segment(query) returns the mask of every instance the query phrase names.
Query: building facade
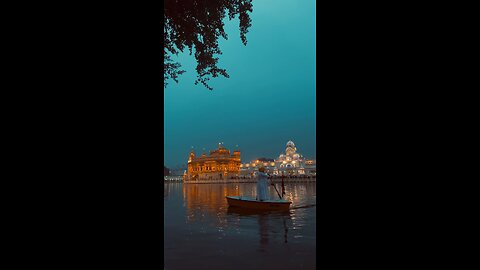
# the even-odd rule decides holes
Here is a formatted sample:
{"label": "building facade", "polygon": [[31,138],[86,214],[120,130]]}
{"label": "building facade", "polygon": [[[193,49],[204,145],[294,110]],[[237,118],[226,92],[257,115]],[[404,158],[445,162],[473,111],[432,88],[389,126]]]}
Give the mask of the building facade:
{"label": "building facade", "polygon": [[253,177],[256,172],[258,172],[258,168],[263,167],[265,168],[265,172],[269,174],[273,174],[275,170],[275,166],[274,159],[266,158],[261,158],[254,160],[249,163],[241,164],[240,169],[240,176],[243,177]]}
{"label": "building facade", "polygon": [[218,144],[218,149],[210,151],[208,157],[204,152],[201,156],[197,157],[192,149],[190,153],[187,165],[187,172],[184,179],[190,181],[199,180],[212,180],[233,178],[239,176],[240,172],[241,159],[239,150],[235,150],[231,156],[230,150],[226,149],[222,144]]}
{"label": "building facade", "polygon": [[301,153],[297,153],[297,149],[294,143],[291,140],[287,142],[285,152],[280,154],[279,156],[275,161],[276,166],[276,170],[275,174],[284,175],[305,175],[305,159]]}
{"label": "building facade", "polygon": [[302,154],[298,153],[295,144],[291,140],[287,142],[285,152],[281,153],[277,159],[273,159],[263,158],[255,160],[249,163],[242,164],[240,170],[240,175],[244,177],[252,177],[257,172],[259,167],[265,167],[267,173],[275,175],[296,176],[316,176],[316,160],[310,159],[306,159]]}

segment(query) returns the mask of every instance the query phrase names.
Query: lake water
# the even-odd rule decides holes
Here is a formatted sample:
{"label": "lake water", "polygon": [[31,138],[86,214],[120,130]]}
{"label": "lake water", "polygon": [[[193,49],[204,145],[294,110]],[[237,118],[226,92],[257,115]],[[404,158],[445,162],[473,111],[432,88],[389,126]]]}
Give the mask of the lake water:
{"label": "lake water", "polygon": [[[289,212],[283,213],[256,214],[240,212],[233,208],[229,209],[225,196],[256,196],[256,183],[200,184],[186,184],[178,183],[164,183],[164,254],[165,270],[184,269],[277,269],[316,269],[316,182],[285,183],[285,198],[293,202]],[[270,198],[279,198],[274,188],[269,186]],[[280,192],[280,184],[275,184]]]}

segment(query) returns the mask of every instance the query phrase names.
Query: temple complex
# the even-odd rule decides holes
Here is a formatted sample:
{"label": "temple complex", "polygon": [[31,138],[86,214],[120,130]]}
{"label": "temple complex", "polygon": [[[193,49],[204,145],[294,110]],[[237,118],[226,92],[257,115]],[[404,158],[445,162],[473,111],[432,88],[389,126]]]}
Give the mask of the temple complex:
{"label": "temple complex", "polygon": [[302,154],[297,153],[297,149],[294,143],[291,140],[287,142],[286,147],[285,153],[280,154],[278,158],[275,160],[276,168],[276,174],[285,175],[300,175],[305,174],[305,159]]}
{"label": "temple complex", "polygon": [[266,158],[259,158],[255,160],[254,160],[249,163],[241,164],[240,172],[240,176],[253,177],[254,173],[258,171],[258,168],[263,167],[267,170],[265,172],[269,174],[273,174],[275,170],[275,164],[274,159]]}
{"label": "temple complex", "polygon": [[241,164],[241,176],[253,176],[259,167],[265,167],[267,173],[275,175],[282,175],[297,176],[301,175],[316,176],[316,160],[312,160],[306,159],[301,153],[297,153],[297,149],[293,141],[289,140],[286,145],[285,152],[280,154],[277,159],[260,158],[249,163]]}
{"label": "temple complex", "polygon": [[239,176],[241,162],[239,150],[235,150],[231,156],[230,151],[223,146],[219,142],[218,149],[210,151],[208,157],[204,152],[201,156],[197,157],[192,149],[191,153],[190,151],[187,168],[187,173],[184,179],[188,181],[193,180],[202,180],[225,179]]}

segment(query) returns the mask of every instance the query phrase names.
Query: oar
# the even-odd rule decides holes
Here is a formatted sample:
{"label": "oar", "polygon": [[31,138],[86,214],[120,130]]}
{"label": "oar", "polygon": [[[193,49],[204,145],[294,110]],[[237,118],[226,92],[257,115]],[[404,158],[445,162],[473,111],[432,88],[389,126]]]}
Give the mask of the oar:
{"label": "oar", "polygon": [[274,186],[275,190],[276,190],[277,194],[281,200],[282,198],[275,185],[273,181],[273,179],[269,179],[271,180],[271,185]]}

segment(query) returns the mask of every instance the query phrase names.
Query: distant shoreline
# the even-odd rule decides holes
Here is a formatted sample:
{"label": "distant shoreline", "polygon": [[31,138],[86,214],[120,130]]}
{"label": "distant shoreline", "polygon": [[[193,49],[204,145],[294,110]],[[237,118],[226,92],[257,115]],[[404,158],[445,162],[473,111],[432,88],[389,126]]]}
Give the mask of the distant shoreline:
{"label": "distant shoreline", "polygon": [[[201,184],[232,183],[256,183],[256,179],[230,179],[224,180],[216,179],[214,180],[200,180],[194,181],[172,180],[164,180],[164,183],[173,182],[178,182],[190,184]],[[304,182],[316,182],[316,178],[285,178],[283,183]],[[274,184],[275,183],[281,183],[283,179],[279,178],[273,179]]]}

